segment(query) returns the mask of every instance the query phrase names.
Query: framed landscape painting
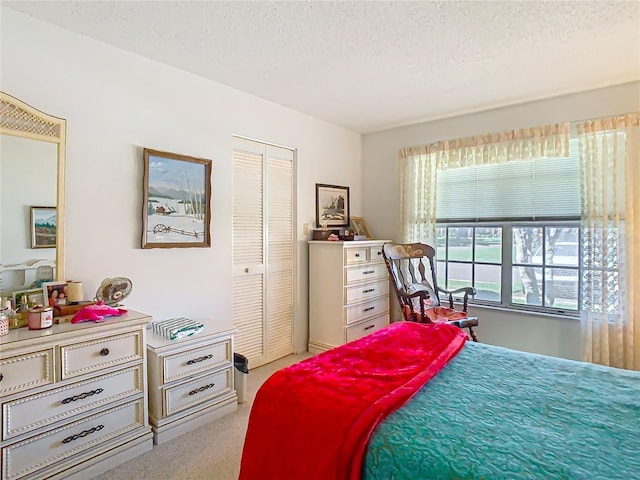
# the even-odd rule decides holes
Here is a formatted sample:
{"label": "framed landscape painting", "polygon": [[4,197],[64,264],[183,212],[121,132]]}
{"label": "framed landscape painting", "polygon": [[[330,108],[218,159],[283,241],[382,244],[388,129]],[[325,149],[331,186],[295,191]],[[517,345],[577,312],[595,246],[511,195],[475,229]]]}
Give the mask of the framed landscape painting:
{"label": "framed landscape painting", "polygon": [[143,203],[142,224],[142,248],[210,247],[210,241],[211,160],[204,159],[148,149],[144,149]]}
{"label": "framed landscape painting", "polygon": [[57,223],[57,208],[54,207],[30,206],[31,216],[31,248],[56,248]]}
{"label": "framed landscape painting", "polygon": [[316,227],[349,227],[350,223],[349,216],[349,187],[323,184],[316,184]]}

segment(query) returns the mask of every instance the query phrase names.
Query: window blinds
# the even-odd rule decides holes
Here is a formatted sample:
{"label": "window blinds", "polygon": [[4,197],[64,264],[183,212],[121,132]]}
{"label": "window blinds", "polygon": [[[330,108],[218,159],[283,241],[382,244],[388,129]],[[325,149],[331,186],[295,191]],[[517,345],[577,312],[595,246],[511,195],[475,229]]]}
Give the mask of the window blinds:
{"label": "window blinds", "polygon": [[569,157],[522,160],[505,163],[445,170],[439,170],[437,174],[436,208],[438,222],[503,221],[525,221],[563,219],[578,219],[580,215],[580,177],[578,149],[577,141],[571,139]]}

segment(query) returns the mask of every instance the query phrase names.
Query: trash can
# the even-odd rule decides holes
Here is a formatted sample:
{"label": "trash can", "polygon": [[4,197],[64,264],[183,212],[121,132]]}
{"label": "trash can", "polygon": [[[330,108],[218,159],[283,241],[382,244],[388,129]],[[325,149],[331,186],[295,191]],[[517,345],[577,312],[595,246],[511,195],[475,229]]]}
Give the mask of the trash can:
{"label": "trash can", "polygon": [[238,403],[244,403],[245,401],[247,385],[247,376],[249,372],[248,365],[248,359],[244,356],[240,354],[234,352],[234,382],[237,395],[238,399]]}

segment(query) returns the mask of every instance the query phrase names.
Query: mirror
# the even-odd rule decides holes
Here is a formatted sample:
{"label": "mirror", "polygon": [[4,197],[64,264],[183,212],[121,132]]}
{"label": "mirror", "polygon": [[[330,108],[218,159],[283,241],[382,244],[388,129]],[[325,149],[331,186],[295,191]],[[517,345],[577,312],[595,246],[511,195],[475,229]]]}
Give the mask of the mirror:
{"label": "mirror", "polygon": [[0,296],[11,298],[16,291],[27,290],[42,281],[64,279],[64,227],[66,120],[52,116],[38,110],[10,95],[0,91]]}

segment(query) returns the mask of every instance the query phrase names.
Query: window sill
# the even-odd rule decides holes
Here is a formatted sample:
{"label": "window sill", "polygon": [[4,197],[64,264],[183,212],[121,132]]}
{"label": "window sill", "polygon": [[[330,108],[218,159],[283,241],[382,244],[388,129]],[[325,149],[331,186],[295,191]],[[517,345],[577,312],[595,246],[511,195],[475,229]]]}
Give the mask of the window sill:
{"label": "window sill", "polygon": [[469,303],[468,307],[471,309],[492,310],[506,312],[517,315],[535,316],[547,318],[559,319],[563,319],[575,321],[579,321],[580,319],[579,313],[575,315],[571,315],[549,312],[542,312],[538,311],[503,307],[503,306],[483,304],[475,304]]}

